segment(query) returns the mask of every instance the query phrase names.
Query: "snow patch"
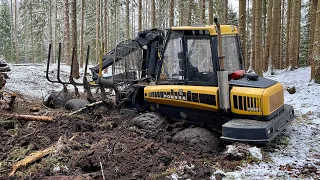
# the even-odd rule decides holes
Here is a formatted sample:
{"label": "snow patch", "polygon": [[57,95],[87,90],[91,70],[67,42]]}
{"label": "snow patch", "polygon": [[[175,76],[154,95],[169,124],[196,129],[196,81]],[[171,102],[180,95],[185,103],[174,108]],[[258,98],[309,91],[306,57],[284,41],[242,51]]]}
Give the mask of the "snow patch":
{"label": "snow patch", "polygon": [[262,160],[263,154],[262,156],[261,149],[260,148],[254,147],[250,147],[249,150],[251,156],[259,160]]}
{"label": "snow patch", "polygon": [[[297,93],[291,94],[284,89],[284,92],[285,103],[293,106],[297,117],[276,140],[269,145],[272,151],[268,153],[270,158],[269,162],[259,162],[259,164],[248,164],[239,171],[231,172],[226,173],[226,179],[294,179],[319,178],[319,173],[315,174],[301,174],[304,166],[309,163],[320,170],[320,119],[318,115],[320,107],[320,85],[310,81],[310,67],[306,67],[293,70],[294,71],[277,70],[274,75],[270,75],[264,74],[266,78],[272,79],[281,83],[285,88],[295,86]],[[289,169],[281,168],[287,165],[291,165]]]}

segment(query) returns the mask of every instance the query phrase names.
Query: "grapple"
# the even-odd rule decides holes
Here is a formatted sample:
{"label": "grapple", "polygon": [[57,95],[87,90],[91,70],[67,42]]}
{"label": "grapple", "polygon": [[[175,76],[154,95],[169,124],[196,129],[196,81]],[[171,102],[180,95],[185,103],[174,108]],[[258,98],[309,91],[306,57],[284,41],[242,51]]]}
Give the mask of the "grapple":
{"label": "grapple", "polygon": [[[56,78],[52,78],[49,76],[50,60],[52,46],[49,44],[49,50],[47,64],[46,77],[49,82],[62,84],[65,92],[67,92],[67,85],[70,85],[74,87],[77,96],[79,93],[77,86],[83,86],[87,95],[87,99],[90,101],[95,101],[90,88],[97,88],[101,90],[100,97],[102,100],[106,99],[106,95],[105,88],[109,88],[113,90],[115,94],[116,104],[120,105],[121,104],[127,102],[135,104],[140,104],[143,102],[138,102],[142,98],[136,98],[137,96],[141,96],[141,86],[145,85],[144,82],[149,82],[155,77],[155,73],[159,56],[159,52],[163,47],[163,43],[164,39],[162,31],[155,29],[140,31],[135,39],[122,41],[118,43],[114,49],[104,55],[101,51],[99,57],[100,61],[99,64],[90,68],[92,75],[92,79],[90,82],[86,76],[88,71],[90,47],[88,45],[83,77],[82,78],[82,82],[75,81],[72,75],[75,49],[73,47],[70,71],[68,80],[63,80],[60,73],[61,69],[61,43],[59,46]],[[111,71],[111,73],[103,74],[103,70],[107,69]]]}

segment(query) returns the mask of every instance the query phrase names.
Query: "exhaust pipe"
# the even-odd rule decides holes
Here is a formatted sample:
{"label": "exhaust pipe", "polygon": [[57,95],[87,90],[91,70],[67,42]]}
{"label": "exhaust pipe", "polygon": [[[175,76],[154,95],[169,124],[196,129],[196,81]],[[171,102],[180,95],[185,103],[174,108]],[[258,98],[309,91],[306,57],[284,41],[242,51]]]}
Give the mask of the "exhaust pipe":
{"label": "exhaust pipe", "polygon": [[219,62],[218,60],[219,65],[219,69],[217,73],[218,81],[219,105],[219,109],[224,112],[228,112],[230,108],[230,97],[229,88],[228,71],[225,71],[224,68],[224,59],[222,47],[222,41],[220,25],[218,22],[217,18],[214,18],[214,23],[215,21],[218,37],[218,56]]}

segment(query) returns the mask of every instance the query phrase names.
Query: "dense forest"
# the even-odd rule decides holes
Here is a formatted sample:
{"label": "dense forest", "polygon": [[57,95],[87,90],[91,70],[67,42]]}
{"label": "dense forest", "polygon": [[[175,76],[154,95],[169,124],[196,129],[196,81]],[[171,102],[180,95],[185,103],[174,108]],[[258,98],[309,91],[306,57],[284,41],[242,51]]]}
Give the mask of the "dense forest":
{"label": "dense forest", "polygon": [[1,0],[0,12],[1,16],[0,23],[0,54],[8,61],[13,63],[44,62],[47,56],[48,44],[53,44],[53,60],[56,60],[59,42],[63,43],[63,62],[70,63],[72,47],[76,47],[75,59],[83,66],[86,46],[90,45],[94,51],[90,58],[92,62],[97,62],[99,51],[107,52],[113,48],[119,41],[132,38],[141,30],[151,28],[165,29],[174,26],[190,25],[196,23],[213,24],[213,18],[218,17],[222,23],[235,25],[238,27],[241,38],[244,64],[247,70],[253,70],[260,75],[264,72],[273,73],[275,69],[286,69],[290,70],[305,66],[311,66],[311,78],[316,78],[316,82],[320,82],[320,70],[319,66],[320,54],[319,40],[320,36],[320,3],[316,0],[239,0],[238,8],[234,8],[228,0],[130,0],[99,0],[95,1],[73,0],[20,0]]}

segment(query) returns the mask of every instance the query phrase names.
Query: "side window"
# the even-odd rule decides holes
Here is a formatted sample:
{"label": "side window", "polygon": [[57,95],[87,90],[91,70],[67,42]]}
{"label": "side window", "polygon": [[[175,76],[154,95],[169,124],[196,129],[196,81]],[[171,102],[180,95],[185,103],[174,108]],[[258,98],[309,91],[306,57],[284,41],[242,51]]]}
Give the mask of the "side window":
{"label": "side window", "polygon": [[222,39],[223,55],[225,56],[224,60],[225,70],[228,71],[232,72],[236,71],[240,69],[240,65],[238,47],[237,36],[223,36]]}

